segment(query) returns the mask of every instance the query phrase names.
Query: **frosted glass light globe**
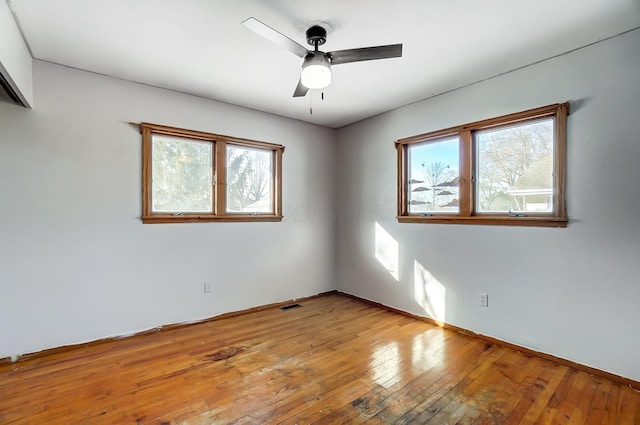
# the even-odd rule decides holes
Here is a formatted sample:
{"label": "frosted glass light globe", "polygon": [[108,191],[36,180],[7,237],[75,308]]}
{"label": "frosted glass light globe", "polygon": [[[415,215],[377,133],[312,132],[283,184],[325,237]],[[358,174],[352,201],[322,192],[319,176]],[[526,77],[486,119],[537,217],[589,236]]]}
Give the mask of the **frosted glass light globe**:
{"label": "frosted glass light globe", "polygon": [[330,61],[326,58],[324,54],[313,54],[311,53],[305,57],[301,74],[301,81],[304,86],[310,89],[321,89],[330,85],[331,81],[331,66]]}

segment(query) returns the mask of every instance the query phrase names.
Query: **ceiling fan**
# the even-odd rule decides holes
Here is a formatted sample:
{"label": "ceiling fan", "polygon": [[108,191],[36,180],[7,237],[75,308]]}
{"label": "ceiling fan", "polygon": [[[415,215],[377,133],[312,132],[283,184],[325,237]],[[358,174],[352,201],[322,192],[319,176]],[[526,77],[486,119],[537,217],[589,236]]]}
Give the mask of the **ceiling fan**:
{"label": "ceiling fan", "polygon": [[301,77],[292,97],[302,97],[306,95],[309,89],[321,89],[327,87],[331,82],[331,65],[335,65],[361,61],[402,57],[402,44],[397,44],[324,52],[318,50],[318,47],[326,43],[327,31],[317,24],[309,28],[306,32],[307,43],[312,46],[314,50],[309,50],[286,36],[251,16],[241,23],[256,33],[286,49],[303,59]]}

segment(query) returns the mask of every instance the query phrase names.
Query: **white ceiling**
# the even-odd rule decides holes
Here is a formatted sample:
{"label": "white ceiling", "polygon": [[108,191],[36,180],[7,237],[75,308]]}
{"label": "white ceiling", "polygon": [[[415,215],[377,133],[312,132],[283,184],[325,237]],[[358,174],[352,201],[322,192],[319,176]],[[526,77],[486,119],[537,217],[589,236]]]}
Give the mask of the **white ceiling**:
{"label": "white ceiling", "polygon": [[[552,57],[635,28],[640,27],[640,0],[327,0],[311,1],[289,0],[7,0],[21,29],[34,58],[124,79],[179,91],[335,128]],[[304,98],[292,98],[302,61],[299,57],[262,38],[241,24],[247,17],[254,17],[306,46],[305,29],[320,22],[328,29],[328,40],[321,50],[328,51],[388,44],[403,43],[403,57],[333,66],[333,83],[324,92],[324,101],[318,91],[312,91]]]}

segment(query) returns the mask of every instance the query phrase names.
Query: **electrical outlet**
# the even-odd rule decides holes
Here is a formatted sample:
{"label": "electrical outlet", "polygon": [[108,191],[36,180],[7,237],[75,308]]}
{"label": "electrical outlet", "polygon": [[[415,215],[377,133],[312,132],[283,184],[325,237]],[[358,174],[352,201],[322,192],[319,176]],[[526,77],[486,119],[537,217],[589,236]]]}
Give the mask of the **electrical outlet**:
{"label": "electrical outlet", "polygon": [[488,294],[486,293],[480,293],[480,306],[484,307],[488,307]]}
{"label": "electrical outlet", "polygon": [[204,282],[204,293],[211,293],[212,291],[212,284],[209,282]]}

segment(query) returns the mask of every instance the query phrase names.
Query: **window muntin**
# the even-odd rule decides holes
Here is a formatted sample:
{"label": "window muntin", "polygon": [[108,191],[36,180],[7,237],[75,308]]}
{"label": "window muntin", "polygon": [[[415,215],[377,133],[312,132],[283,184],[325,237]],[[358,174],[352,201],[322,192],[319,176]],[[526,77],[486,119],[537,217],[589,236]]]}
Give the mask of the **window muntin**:
{"label": "window muntin", "polygon": [[[569,108],[568,102],[543,107],[402,139],[396,142],[398,157],[398,221],[403,222],[455,223],[564,227],[567,222],[565,205],[566,135],[566,120]],[[428,146],[456,138],[459,140],[459,164],[458,179],[447,183],[458,184],[457,200],[459,206],[457,211],[447,211],[415,205],[416,196],[413,191],[420,178],[416,177],[422,161],[416,160],[422,146]],[[428,192],[428,185],[422,192]]]}
{"label": "window muntin", "polygon": [[412,145],[408,147],[409,176],[408,187],[408,207],[409,213],[459,213],[459,137],[449,137],[425,142]]}
{"label": "window muntin", "polygon": [[[143,140],[142,151],[142,178],[143,182],[142,219],[143,223],[195,222],[202,221],[282,221],[282,154],[285,148],[281,145],[147,123],[140,125]],[[234,168],[232,161],[235,155],[241,157],[240,168]]]}

